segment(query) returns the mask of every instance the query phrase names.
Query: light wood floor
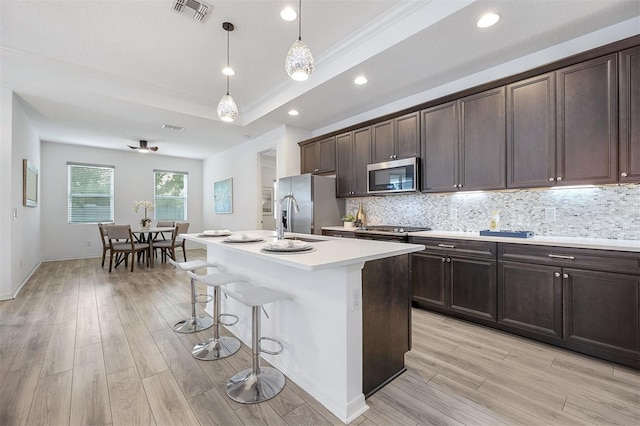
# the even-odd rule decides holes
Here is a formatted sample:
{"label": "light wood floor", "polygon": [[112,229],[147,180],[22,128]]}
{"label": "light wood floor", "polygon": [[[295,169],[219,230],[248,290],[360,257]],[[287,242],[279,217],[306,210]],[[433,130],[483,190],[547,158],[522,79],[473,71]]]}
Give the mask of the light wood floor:
{"label": "light wood floor", "polygon": [[[207,362],[193,359],[189,351],[194,344],[211,336],[210,330],[193,335],[178,335],[169,326],[189,315],[189,278],[168,265],[157,263],[153,270],[137,264],[133,274],[121,266],[111,274],[101,268],[99,258],[43,263],[14,300],[0,302],[0,425],[143,425],[150,424],[179,425],[314,425],[341,424],[339,420],[289,380],[283,393],[263,404],[241,405],[228,399],[223,386],[232,374],[251,365],[248,347],[226,360]],[[368,400],[370,409],[351,424],[368,425],[466,424],[481,425],[518,424],[638,424],[640,420],[640,376],[638,371],[424,311],[413,310],[413,349],[405,358],[409,370]],[[189,251],[189,259],[204,258],[204,250]]]}

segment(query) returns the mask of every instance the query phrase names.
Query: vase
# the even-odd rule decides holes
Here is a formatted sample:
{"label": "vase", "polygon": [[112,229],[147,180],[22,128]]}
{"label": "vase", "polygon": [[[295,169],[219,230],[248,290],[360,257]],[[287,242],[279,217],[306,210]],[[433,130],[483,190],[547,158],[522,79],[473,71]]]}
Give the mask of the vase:
{"label": "vase", "polygon": [[358,210],[355,217],[356,217],[356,224],[359,226],[364,226],[365,224],[366,216],[363,209],[362,204],[360,201]]}
{"label": "vase", "polygon": [[351,229],[355,227],[354,222],[343,222],[344,228]]}
{"label": "vase", "polygon": [[151,220],[147,218],[144,218],[140,220],[141,229],[142,228],[149,228],[151,221]]}

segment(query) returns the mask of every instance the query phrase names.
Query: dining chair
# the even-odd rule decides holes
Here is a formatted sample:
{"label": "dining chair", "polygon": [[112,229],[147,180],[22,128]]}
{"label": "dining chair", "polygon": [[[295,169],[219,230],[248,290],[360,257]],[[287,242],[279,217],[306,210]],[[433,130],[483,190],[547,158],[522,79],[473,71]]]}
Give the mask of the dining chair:
{"label": "dining chair", "polygon": [[131,254],[131,273],[134,269],[135,255],[141,252],[144,260],[146,257],[147,266],[149,266],[149,244],[136,242],[133,237],[130,225],[109,225],[105,227],[108,236],[110,253],[110,261],[109,272],[112,272],[113,260],[114,254],[118,255],[119,254],[123,255],[123,259],[118,260],[116,263],[116,268],[124,259],[126,267],[129,254]]}
{"label": "dining chair", "polygon": [[[174,228],[175,226],[175,221],[160,221],[156,222],[156,228]],[[154,241],[155,241],[159,240],[160,236],[163,240],[166,240],[164,233],[165,232],[156,232],[154,236]]]}
{"label": "dining chair", "polygon": [[102,262],[101,266],[104,267],[106,256],[107,251],[109,251],[109,242],[105,227],[105,225],[101,223],[98,223],[98,227],[100,235],[100,239],[102,244]]}
{"label": "dining chair", "polygon": [[171,240],[161,240],[153,242],[153,252],[158,248],[161,252],[161,258],[164,263],[168,255],[172,260],[176,261],[175,249],[181,247],[183,251],[184,262],[187,262],[185,247],[185,240],[179,237],[180,234],[187,233],[190,224],[186,222],[176,223]]}

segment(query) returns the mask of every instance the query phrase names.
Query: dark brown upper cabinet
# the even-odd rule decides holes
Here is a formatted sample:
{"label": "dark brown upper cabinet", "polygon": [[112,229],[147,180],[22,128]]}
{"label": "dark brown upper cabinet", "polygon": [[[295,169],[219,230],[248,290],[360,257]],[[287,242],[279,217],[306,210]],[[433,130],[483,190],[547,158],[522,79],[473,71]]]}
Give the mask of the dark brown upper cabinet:
{"label": "dark brown upper cabinet", "polygon": [[301,145],[301,174],[309,173],[316,174],[327,174],[334,173],[336,169],[336,141],[334,136],[317,141],[308,143]]}
{"label": "dark brown upper cabinet", "polygon": [[369,163],[371,158],[371,127],[366,127],[336,136],[337,153],[336,182],[337,187],[336,192],[337,197],[367,196],[367,172],[366,168]]}
{"label": "dark brown upper cabinet", "polygon": [[424,192],[437,192],[463,190],[501,189],[506,187],[505,158],[505,90],[503,86],[424,110],[421,115],[423,144],[421,157],[423,161],[422,171]]}
{"label": "dark brown upper cabinet", "polygon": [[414,112],[396,118],[372,125],[372,162],[375,163],[405,158],[416,157],[420,156],[420,137],[419,112]]}
{"label": "dark brown upper cabinet", "polygon": [[555,73],[549,73],[507,85],[507,187],[512,188],[537,187],[551,186],[555,183],[556,171],[556,128],[555,97]]}
{"label": "dark brown upper cabinet", "polygon": [[556,73],[557,151],[555,185],[561,185],[614,183],[618,181],[618,120],[617,79],[616,54],[612,54],[560,69]]}
{"label": "dark brown upper cabinet", "polygon": [[640,46],[619,52],[619,148],[619,182],[640,182]]}

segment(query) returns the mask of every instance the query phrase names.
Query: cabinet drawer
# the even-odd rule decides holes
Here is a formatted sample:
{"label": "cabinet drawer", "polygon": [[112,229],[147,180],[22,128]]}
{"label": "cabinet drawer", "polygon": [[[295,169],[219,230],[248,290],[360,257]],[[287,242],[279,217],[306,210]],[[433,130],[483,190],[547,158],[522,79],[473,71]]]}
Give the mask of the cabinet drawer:
{"label": "cabinet drawer", "polygon": [[355,238],[355,233],[352,231],[344,231],[326,230],[322,230],[322,235],[336,237],[351,238]]}
{"label": "cabinet drawer", "polygon": [[508,244],[500,243],[498,250],[498,256],[500,260],[505,260],[568,267],[577,267],[595,270],[640,274],[640,253],[573,248],[550,246],[537,246],[518,244]]}
{"label": "cabinet drawer", "polygon": [[443,239],[420,237],[409,237],[409,243],[422,244],[426,247],[425,251],[434,253],[451,254],[486,257],[496,258],[497,249],[497,243],[491,242],[453,239]]}

